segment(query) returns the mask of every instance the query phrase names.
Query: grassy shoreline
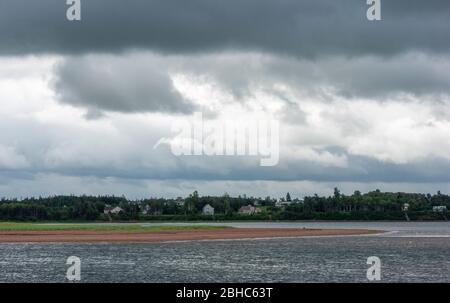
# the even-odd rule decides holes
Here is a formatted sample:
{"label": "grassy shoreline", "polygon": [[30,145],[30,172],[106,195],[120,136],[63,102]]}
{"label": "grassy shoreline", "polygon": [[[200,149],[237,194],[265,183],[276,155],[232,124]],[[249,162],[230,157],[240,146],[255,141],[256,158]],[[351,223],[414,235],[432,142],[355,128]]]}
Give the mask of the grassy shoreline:
{"label": "grassy shoreline", "polygon": [[29,223],[7,222],[0,222],[0,232],[5,231],[9,232],[12,231],[74,231],[78,230],[87,231],[103,231],[126,232],[150,232],[173,231],[193,231],[198,230],[202,231],[227,229],[232,227],[224,226],[196,225],[180,226],[160,225],[162,226],[145,226],[137,224],[116,224],[106,225],[91,223]]}

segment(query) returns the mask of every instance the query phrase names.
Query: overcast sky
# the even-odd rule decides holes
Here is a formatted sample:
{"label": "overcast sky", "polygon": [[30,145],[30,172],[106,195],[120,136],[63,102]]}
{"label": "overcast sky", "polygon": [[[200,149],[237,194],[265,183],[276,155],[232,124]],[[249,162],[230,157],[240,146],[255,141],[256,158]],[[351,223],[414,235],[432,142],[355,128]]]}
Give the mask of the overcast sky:
{"label": "overcast sky", "polygon": [[[370,22],[366,19],[366,0],[178,0],[82,0],[82,21],[67,22],[65,0],[0,0],[0,196],[11,197],[62,194],[113,194],[136,198],[152,196],[183,196],[197,189],[202,194],[237,194],[282,196],[288,191],[299,197],[313,193],[330,194],[336,185],[346,192],[374,190],[423,192],[450,191],[450,0],[382,0],[382,21]],[[162,138],[170,137],[173,122],[191,118],[195,112],[203,112],[207,120],[252,119],[257,113],[280,121],[280,158],[278,166],[260,167],[258,159],[250,157],[173,156],[168,145],[153,146]]]}

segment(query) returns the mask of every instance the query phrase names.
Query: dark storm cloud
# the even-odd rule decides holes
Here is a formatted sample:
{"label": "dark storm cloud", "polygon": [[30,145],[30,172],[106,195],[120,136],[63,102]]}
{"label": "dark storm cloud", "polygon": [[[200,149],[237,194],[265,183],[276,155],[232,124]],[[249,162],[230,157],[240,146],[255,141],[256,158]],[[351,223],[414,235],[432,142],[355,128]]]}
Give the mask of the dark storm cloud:
{"label": "dark storm cloud", "polygon": [[82,0],[82,22],[68,22],[65,18],[65,0],[0,0],[0,54],[59,53],[117,52],[132,48],[153,49],[171,53],[192,52],[227,49],[252,49],[289,54],[299,57],[313,57],[323,55],[354,55],[371,54],[388,55],[413,50],[447,53],[450,48],[450,32],[448,24],[450,17],[450,2],[446,0],[382,0],[382,22],[370,22],[366,20],[366,0],[348,0],[344,1],[324,0],[221,0],[217,1],[203,0],[176,1],[170,0]]}

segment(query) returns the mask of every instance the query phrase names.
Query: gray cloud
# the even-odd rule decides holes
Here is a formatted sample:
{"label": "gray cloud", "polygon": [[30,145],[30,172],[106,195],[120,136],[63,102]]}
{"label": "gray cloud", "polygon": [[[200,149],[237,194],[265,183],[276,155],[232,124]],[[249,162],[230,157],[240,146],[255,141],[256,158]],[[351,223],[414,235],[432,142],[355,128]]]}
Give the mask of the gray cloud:
{"label": "gray cloud", "polygon": [[[450,96],[450,61],[449,57],[435,56],[431,57],[420,53],[410,53],[386,59],[368,56],[351,59],[343,57],[330,57],[317,60],[302,60],[289,57],[265,55],[254,53],[226,53],[201,55],[163,56],[148,52],[131,52],[119,56],[104,54],[66,57],[54,70],[53,86],[60,102],[89,108],[88,118],[96,118],[104,111],[135,112],[161,112],[190,113],[197,107],[189,100],[185,100],[175,88],[170,77],[176,73],[205,77],[235,96],[237,100],[244,102],[253,96],[255,91],[262,90],[284,102],[285,108],[284,118],[297,123],[302,119],[303,113],[297,108],[303,98],[330,101],[340,97],[347,99],[354,98],[367,98],[380,101],[398,98],[407,100],[411,96],[420,97],[424,100],[439,101],[440,96]],[[279,83],[286,86],[297,95],[292,96],[276,88]]]}
{"label": "gray cloud", "polygon": [[68,57],[56,67],[53,87],[61,102],[89,108],[88,116],[92,118],[98,117],[99,111],[138,112],[142,111],[186,113],[192,112],[193,106],[186,101],[182,97],[175,89],[164,62],[155,60],[150,55],[144,58],[134,57],[132,61],[120,57],[98,56],[92,57]]}
{"label": "gray cloud", "polygon": [[[174,158],[168,150],[148,152],[147,158],[152,156],[153,160],[143,159],[142,155],[137,155],[137,159],[124,158],[122,163],[116,163],[111,159],[99,160],[100,164],[83,163],[83,159],[75,159],[71,162],[62,162],[52,166],[47,163],[36,163],[31,167],[18,170],[2,170],[0,175],[9,175],[14,174],[15,179],[29,178],[40,173],[79,177],[115,178],[123,180],[155,180],[240,181],[278,181],[282,182],[299,181],[332,182],[398,182],[421,183],[450,183],[448,172],[450,168],[450,161],[443,159],[427,159],[417,162],[405,164],[396,164],[379,161],[369,157],[349,156],[349,165],[345,167],[331,167],[308,161],[282,158],[279,165],[275,167],[266,168],[258,166],[259,159],[247,157],[213,157],[209,158],[201,157],[190,157]],[[91,157],[93,163],[95,157]]]}
{"label": "gray cloud", "polygon": [[82,1],[82,23],[72,23],[65,20],[66,1],[52,0],[31,1],[27,0],[3,0],[0,4],[0,54],[57,53],[119,52],[128,49],[143,48],[175,53],[233,49],[253,49],[305,57],[341,54],[348,56],[369,54],[390,55],[412,50],[446,53],[450,50],[450,31],[447,23],[450,18],[450,2],[446,0],[399,0],[382,2],[382,22],[367,22],[366,17],[367,1],[359,0],[336,1],[330,0],[244,0],[222,0],[213,2],[206,0],[175,1],[171,0],[130,0],[125,2],[121,0],[96,0]]}
{"label": "gray cloud", "polygon": [[[238,97],[246,97],[253,92],[255,88],[273,89],[274,84],[283,84],[309,97],[331,100],[337,96],[348,98],[360,97],[381,100],[400,94],[409,94],[417,96],[430,95],[436,97],[441,94],[450,95],[450,56],[431,56],[421,53],[408,53],[387,58],[383,58],[376,56],[363,56],[355,58],[348,58],[344,56],[336,56],[312,60],[296,59],[289,57],[244,53],[240,54],[194,56],[186,57],[181,65],[186,73],[201,74],[209,76]],[[286,100],[287,104],[293,100]],[[280,95],[277,91],[271,92]]]}

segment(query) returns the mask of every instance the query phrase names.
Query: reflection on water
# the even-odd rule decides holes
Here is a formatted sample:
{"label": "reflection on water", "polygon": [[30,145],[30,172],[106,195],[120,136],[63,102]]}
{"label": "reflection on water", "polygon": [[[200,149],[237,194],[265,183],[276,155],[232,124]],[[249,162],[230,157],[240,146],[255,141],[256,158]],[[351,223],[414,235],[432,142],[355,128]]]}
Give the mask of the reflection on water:
{"label": "reflection on water", "polygon": [[[82,261],[82,281],[87,282],[366,282],[367,256],[379,256],[382,262],[382,282],[450,282],[450,225],[446,223],[368,223],[363,227],[396,231],[387,235],[377,236],[336,237],[230,241],[192,242],[153,244],[0,244],[0,282],[65,282],[66,258],[72,255],[80,257]],[[327,227],[354,228],[361,228],[364,223],[330,223],[294,223],[302,226],[321,228]],[[253,225],[268,225],[263,223],[249,223]],[[284,223],[277,223],[279,227],[286,227]]]}

